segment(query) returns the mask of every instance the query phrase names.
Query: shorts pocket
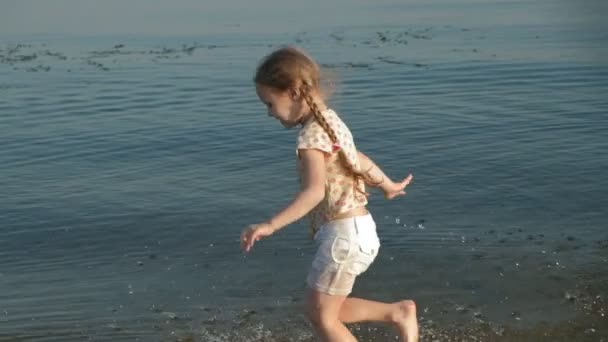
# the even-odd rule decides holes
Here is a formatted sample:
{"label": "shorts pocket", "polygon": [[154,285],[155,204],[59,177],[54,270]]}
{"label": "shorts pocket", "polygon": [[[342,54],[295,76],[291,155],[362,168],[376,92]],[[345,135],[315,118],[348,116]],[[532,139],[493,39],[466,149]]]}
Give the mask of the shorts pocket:
{"label": "shorts pocket", "polygon": [[357,276],[361,274],[367,270],[371,264],[372,260],[355,260],[351,263],[350,263],[346,269],[346,272]]}
{"label": "shorts pocket", "polygon": [[380,242],[376,231],[376,227],[375,223],[371,217],[365,217],[355,221],[357,233],[357,240],[359,248],[360,253],[364,254],[365,256],[374,257],[377,255],[380,246]]}
{"label": "shorts pocket", "polygon": [[343,237],[335,237],[332,243],[331,248],[331,257],[335,263],[341,264],[345,262],[348,258],[351,252],[351,241]]}
{"label": "shorts pocket", "polygon": [[378,238],[374,235],[374,236],[364,240],[360,240],[358,243],[358,249],[356,255],[353,255],[352,259],[346,268],[348,272],[355,275],[359,275],[367,270],[372,263],[375,259],[378,253],[380,247],[380,243]]}
{"label": "shorts pocket", "polygon": [[359,251],[367,256],[371,256],[375,257],[377,255],[379,247],[380,247],[380,243],[379,239],[375,230],[366,230],[362,232],[361,231],[358,237],[358,241]]}

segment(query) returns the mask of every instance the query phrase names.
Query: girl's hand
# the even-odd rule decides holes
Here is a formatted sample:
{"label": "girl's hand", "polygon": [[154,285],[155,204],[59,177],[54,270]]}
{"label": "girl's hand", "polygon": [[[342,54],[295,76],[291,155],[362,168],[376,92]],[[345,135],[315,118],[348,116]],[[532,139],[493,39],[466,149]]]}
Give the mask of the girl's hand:
{"label": "girl's hand", "polygon": [[413,175],[409,174],[406,178],[401,181],[402,182],[396,183],[391,181],[381,185],[385,195],[385,199],[390,200],[396,197],[401,196],[407,194],[404,190],[410,183],[413,179]]}
{"label": "girl's hand", "polygon": [[247,228],[241,233],[241,247],[245,252],[249,252],[255,243],[262,238],[272,235],[274,231],[271,226],[267,223],[263,223],[259,224],[255,224],[251,225]]}

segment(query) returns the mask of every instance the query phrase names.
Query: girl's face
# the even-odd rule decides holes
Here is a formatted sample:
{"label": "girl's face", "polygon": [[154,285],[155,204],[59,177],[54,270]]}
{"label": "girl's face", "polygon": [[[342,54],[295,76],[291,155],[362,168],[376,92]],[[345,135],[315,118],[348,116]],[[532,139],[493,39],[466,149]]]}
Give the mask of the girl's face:
{"label": "girl's face", "polygon": [[286,128],[291,128],[303,122],[303,114],[304,110],[303,106],[303,102],[301,98],[291,91],[281,91],[273,88],[258,84],[256,84],[256,92],[262,103],[265,104],[268,110],[268,115],[280,121],[281,124]]}

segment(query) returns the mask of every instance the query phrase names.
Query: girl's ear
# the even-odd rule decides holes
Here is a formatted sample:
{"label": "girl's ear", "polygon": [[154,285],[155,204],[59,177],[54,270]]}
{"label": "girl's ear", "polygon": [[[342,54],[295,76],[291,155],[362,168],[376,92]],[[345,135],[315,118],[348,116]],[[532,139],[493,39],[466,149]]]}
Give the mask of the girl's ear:
{"label": "girl's ear", "polygon": [[300,99],[300,92],[297,90],[293,88],[289,90],[289,94],[290,98],[294,101],[296,101]]}

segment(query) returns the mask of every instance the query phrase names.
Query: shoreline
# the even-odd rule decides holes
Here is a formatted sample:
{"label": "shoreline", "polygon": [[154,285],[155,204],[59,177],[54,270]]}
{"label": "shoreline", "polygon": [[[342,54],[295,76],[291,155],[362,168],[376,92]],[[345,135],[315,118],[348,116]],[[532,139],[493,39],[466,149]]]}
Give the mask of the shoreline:
{"label": "shoreline", "polygon": [[[126,341],[130,340],[184,342],[228,341],[233,342],[286,342],[290,341],[307,342],[315,342],[312,330],[303,315],[287,315],[279,321],[273,321],[255,310],[244,309],[234,318],[223,317],[221,310],[203,307],[199,308],[205,317],[191,317],[177,313],[163,311],[162,308],[153,307],[148,310],[156,313],[158,318],[152,321],[133,321],[123,326],[119,322],[87,327],[84,322],[81,330],[76,330],[72,327],[59,328],[41,327],[27,333],[16,335],[0,335],[0,341],[5,342],[54,340],[60,338],[66,341],[87,339],[98,340]],[[575,317],[564,321],[534,323],[531,327],[516,327],[510,324],[487,321],[474,315],[468,322],[457,322],[439,323],[419,314],[421,341],[440,342],[480,341],[497,342],[547,342],[551,341],[608,342],[608,279],[600,279],[601,274],[589,274],[579,277],[578,285],[569,294],[568,300],[572,302]],[[376,323],[358,323],[347,325],[360,342],[383,341],[396,341],[397,337],[396,332],[386,324]]]}

